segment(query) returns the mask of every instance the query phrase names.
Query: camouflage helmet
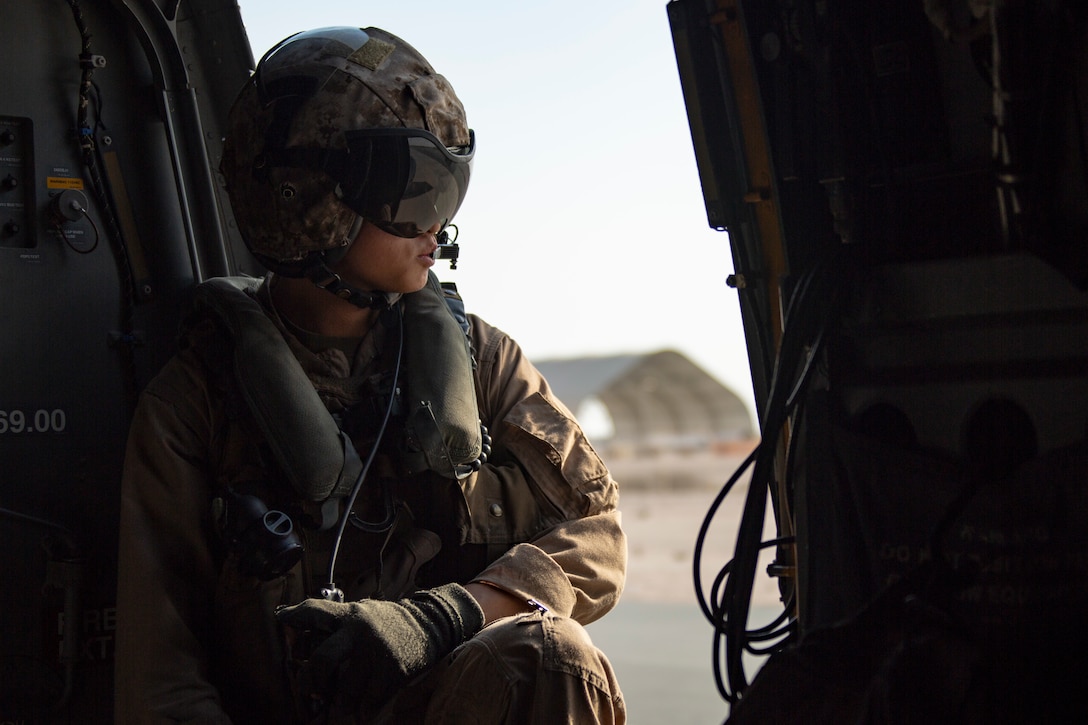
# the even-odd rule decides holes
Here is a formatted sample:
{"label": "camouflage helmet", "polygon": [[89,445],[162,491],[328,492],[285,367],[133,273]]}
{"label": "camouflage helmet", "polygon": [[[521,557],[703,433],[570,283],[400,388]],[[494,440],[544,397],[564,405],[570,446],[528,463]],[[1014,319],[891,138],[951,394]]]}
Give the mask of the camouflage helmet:
{"label": "camouflage helmet", "polygon": [[[352,242],[365,218],[400,236],[414,236],[437,222],[446,226],[465,196],[475,140],[467,125],[464,110],[452,87],[414,48],[397,37],[376,28],[332,27],[298,33],[280,42],[264,55],[231,108],[220,168],[244,242],[260,262],[277,273],[306,277],[317,261],[326,271]],[[428,210],[433,218],[413,218],[412,188],[425,190],[414,206]]]}

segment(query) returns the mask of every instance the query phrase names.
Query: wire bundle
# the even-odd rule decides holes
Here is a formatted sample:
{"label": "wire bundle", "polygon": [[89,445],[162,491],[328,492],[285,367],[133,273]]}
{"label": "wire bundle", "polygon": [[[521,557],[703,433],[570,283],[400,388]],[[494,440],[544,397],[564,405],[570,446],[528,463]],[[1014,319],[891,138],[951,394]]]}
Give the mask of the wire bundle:
{"label": "wire bundle", "polygon": [[[793,545],[794,537],[782,531],[792,531],[774,475],[782,436],[788,440],[785,474],[787,496],[792,497],[789,466],[794,457],[797,436],[788,436],[787,427],[799,421],[803,400],[824,342],[831,314],[846,285],[833,264],[819,263],[801,276],[786,309],[781,343],[771,381],[770,394],[761,420],[762,440],[719,491],[701,524],[694,551],[693,574],[696,595],[703,614],[714,627],[713,650],[713,672],[720,695],[731,704],[740,699],[749,684],[743,660],[744,652],[759,656],[776,653],[790,644],[797,634],[793,589],[785,602],[783,612],[769,624],[748,630],[748,621],[758,556],[763,549]],[[717,572],[707,597],[700,572],[706,536],[720,506],[749,468],[752,472],[732,559]],[[762,541],[768,493],[775,509],[778,535],[769,541]]]}

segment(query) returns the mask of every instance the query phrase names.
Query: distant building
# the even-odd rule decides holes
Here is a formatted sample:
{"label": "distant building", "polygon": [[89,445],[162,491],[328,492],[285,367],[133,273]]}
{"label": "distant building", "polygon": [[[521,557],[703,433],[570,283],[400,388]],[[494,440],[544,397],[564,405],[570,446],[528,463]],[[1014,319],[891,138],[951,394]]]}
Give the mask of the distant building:
{"label": "distant building", "polygon": [[670,349],[652,353],[536,361],[536,366],[547,379],[557,397],[573,412],[596,447],[614,457],[632,454],[648,455],[665,451],[694,451],[710,449],[733,442],[750,441],[755,434],[749,409],[737,395],[682,354]]}

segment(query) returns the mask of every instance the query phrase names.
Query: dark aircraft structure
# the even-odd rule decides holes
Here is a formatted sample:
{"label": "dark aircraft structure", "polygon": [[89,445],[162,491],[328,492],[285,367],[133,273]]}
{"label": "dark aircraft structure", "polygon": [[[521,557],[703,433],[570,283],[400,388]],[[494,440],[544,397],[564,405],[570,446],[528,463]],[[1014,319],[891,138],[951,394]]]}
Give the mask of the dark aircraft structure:
{"label": "dark aircraft structure", "polygon": [[[1069,722],[1085,720],[1086,637],[1080,621],[1088,603],[1088,81],[1088,7],[1060,0],[674,0],[667,7],[710,227],[728,231],[763,440],[745,466],[751,476],[734,553],[711,583],[696,578],[696,595],[714,630],[714,671],[732,723]],[[778,578],[784,611],[775,623],[748,624],[758,554],[775,553],[766,573]],[[772,506],[778,531],[763,533],[765,506]],[[747,655],[772,654],[754,677]],[[715,555],[699,545],[694,569]],[[706,528],[738,471],[708,514]]]}
{"label": "dark aircraft structure", "polygon": [[104,723],[112,721],[117,535],[121,465],[131,410],[137,393],[171,354],[183,304],[194,284],[214,275],[258,272],[236,232],[216,169],[225,114],[254,63],[236,2],[215,0],[11,0],[0,3],[0,374],[0,683],[0,723]]}

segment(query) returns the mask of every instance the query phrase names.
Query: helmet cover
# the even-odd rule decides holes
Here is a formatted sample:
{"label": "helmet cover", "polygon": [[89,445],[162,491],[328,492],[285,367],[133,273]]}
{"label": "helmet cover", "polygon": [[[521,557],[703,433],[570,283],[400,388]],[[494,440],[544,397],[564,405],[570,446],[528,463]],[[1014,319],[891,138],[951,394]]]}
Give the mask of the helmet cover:
{"label": "helmet cover", "polygon": [[320,29],[292,35],[273,48],[261,59],[253,76],[242,89],[230,112],[221,165],[235,217],[247,247],[261,262],[278,273],[300,276],[314,254],[349,246],[360,214],[345,204],[339,181],[318,163],[276,163],[284,148],[312,155],[348,152],[350,133],[368,129],[419,129],[433,135],[444,148],[472,147],[472,139],[462,105],[449,83],[411,46],[390,33],[374,28],[337,27]]}

